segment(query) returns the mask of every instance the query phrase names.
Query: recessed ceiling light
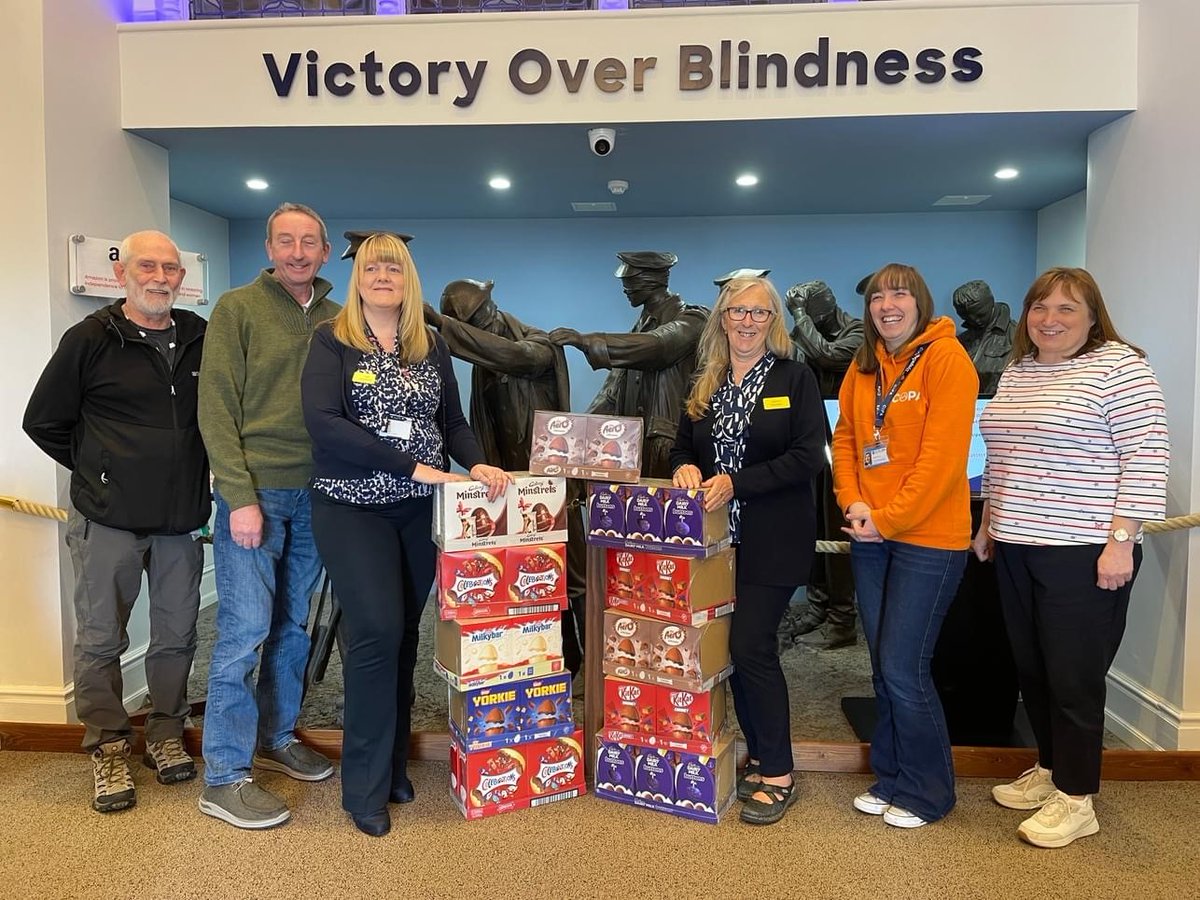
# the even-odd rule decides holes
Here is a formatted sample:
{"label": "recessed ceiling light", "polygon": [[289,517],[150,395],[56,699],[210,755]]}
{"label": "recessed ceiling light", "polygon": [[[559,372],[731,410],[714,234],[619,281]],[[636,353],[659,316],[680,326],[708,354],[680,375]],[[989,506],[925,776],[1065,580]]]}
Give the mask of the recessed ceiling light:
{"label": "recessed ceiling light", "polygon": [[490,187],[496,190],[508,190],[511,186],[511,182],[508,178],[501,176],[494,176],[488,182]]}
{"label": "recessed ceiling light", "polygon": [[258,191],[266,190],[269,186],[268,182],[261,178],[251,178],[245,181],[245,184],[247,188]]}
{"label": "recessed ceiling light", "polygon": [[993,174],[996,179],[1007,180],[1016,178],[1019,174],[1019,170],[1011,167],[1005,167],[998,170]]}
{"label": "recessed ceiling light", "polygon": [[738,176],[735,180],[737,185],[743,187],[751,187],[757,185],[759,181],[758,176],[750,173],[746,173]]}

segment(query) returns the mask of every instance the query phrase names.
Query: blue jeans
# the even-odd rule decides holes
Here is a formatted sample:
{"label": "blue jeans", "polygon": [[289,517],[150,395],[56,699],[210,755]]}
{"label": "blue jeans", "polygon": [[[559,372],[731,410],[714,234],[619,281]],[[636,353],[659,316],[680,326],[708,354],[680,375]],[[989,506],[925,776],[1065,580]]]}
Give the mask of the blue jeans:
{"label": "blue jeans", "polygon": [[943,710],[929,670],[940,629],[965,567],[966,551],[939,550],[885,539],[882,543],[852,543],[851,561],[861,619],[870,654],[878,717],[871,742],[870,761],[878,782],[869,790],[877,797],[932,822],[945,816],[956,803],[953,764]]}
{"label": "blue jeans", "polygon": [[[217,637],[213,648],[203,732],[206,784],[212,786],[233,783],[250,774],[255,747],[274,750],[290,742],[301,703],[303,678],[310,642],[306,630],[312,596],[323,570],[313,539],[308,489],[266,489],[256,492],[263,517],[262,545],[248,550],[233,543],[229,522],[230,509],[223,497],[216,493],[214,552],[218,606],[216,618]],[[256,663],[260,666],[256,687],[253,678]]]}

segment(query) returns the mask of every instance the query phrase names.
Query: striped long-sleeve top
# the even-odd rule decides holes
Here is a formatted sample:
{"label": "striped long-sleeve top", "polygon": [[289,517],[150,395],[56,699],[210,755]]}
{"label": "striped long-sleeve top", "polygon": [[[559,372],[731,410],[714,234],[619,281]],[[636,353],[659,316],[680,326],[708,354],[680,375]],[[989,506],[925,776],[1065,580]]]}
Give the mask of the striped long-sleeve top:
{"label": "striped long-sleeve top", "polygon": [[1039,364],[1030,357],[1005,369],[995,395],[980,417],[980,430],[988,448],[982,488],[991,508],[990,536],[997,541],[1037,545],[1101,544],[1107,542],[1114,514],[1137,520],[1161,520],[1165,515],[1169,449],[1163,393],[1149,364],[1125,344],[1109,341],[1094,350],[1058,364]]}

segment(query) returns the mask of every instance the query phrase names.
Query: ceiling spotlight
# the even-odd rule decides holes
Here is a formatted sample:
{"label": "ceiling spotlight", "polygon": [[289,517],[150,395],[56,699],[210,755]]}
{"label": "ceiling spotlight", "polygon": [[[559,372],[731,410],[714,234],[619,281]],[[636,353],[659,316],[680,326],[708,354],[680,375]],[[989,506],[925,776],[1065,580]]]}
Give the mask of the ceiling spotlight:
{"label": "ceiling spotlight", "polygon": [[488,183],[491,188],[495,190],[508,190],[511,186],[511,181],[507,178],[503,176],[495,176],[490,179]]}
{"label": "ceiling spotlight", "polygon": [[746,173],[738,176],[735,180],[736,184],[741,187],[751,187],[757,185],[759,181],[758,176],[750,173]]}
{"label": "ceiling spotlight", "polygon": [[1008,180],[1016,178],[1019,174],[1019,170],[1011,167],[1005,167],[998,170],[993,174],[995,178],[1003,180]]}
{"label": "ceiling spotlight", "polygon": [[269,186],[268,181],[258,177],[246,180],[245,184],[248,189],[259,191],[266,190]]}

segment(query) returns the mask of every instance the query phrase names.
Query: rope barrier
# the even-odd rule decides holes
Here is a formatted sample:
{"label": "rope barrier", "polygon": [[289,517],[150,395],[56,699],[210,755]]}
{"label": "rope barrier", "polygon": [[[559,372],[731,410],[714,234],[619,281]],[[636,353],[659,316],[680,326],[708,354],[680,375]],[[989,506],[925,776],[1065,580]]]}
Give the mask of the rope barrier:
{"label": "rope barrier", "polygon": [[[0,506],[23,514],[66,522],[68,514],[66,510],[60,508],[12,497],[0,495]],[[1200,527],[1200,512],[1187,515],[1169,518],[1162,521],[1155,521],[1144,523],[1143,532],[1150,534]],[[850,542],[844,541],[817,540],[816,545],[816,553],[849,554]]]}

